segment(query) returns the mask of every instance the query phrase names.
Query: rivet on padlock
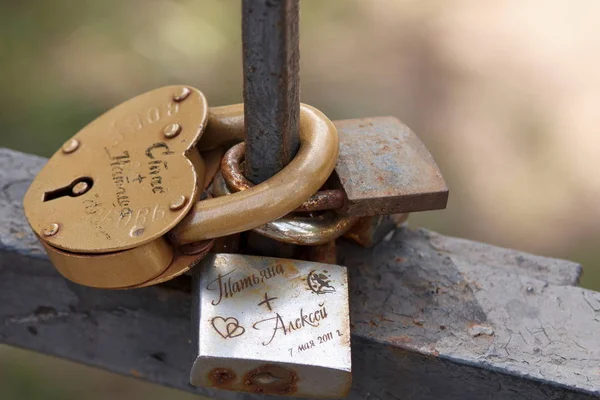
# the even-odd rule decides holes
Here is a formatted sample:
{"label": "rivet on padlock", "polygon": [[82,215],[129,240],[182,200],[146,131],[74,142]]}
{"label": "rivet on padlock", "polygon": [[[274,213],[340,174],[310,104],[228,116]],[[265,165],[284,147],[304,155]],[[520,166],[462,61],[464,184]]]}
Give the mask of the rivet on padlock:
{"label": "rivet on padlock", "polygon": [[193,294],[196,303],[193,307],[194,331],[197,356],[191,372],[190,380],[193,385],[256,393],[328,398],[346,397],[351,385],[351,369],[347,271],[345,267],[304,261],[231,254],[210,254],[203,260],[196,273]]}

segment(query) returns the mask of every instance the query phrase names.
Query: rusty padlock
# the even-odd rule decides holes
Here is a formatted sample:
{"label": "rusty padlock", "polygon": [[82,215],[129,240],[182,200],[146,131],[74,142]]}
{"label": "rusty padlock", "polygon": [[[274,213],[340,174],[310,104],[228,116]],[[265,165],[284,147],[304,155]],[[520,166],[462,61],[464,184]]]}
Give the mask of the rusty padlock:
{"label": "rusty padlock", "polygon": [[[425,146],[409,128],[393,117],[377,117],[355,120],[334,121],[340,136],[340,154],[331,180],[337,189],[320,191],[314,195],[292,214],[258,227],[254,231],[272,239],[297,245],[314,245],[326,243],[342,235],[365,247],[374,245],[396,226],[390,214],[406,219],[407,213],[445,208],[448,196],[448,189],[438,168]],[[244,143],[238,143],[226,152],[221,165],[221,176],[217,175],[213,184],[213,192],[217,197],[249,189],[253,186],[244,176],[240,165],[244,158]],[[302,212],[327,210],[309,216]]]}

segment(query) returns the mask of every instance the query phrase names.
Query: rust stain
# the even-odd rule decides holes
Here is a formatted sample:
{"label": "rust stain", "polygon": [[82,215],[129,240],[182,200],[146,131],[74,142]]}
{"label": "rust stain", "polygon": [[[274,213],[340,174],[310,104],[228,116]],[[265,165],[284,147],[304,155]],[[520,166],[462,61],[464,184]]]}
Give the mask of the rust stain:
{"label": "rust stain", "polygon": [[394,321],[390,319],[385,317],[386,316],[379,314],[381,315],[377,315],[376,317],[379,321],[386,322],[394,322]]}
{"label": "rust stain", "polygon": [[343,346],[346,346],[351,347],[351,336],[350,334],[346,334],[342,336],[341,342]]}
{"label": "rust stain", "polygon": [[208,372],[207,378],[211,382],[212,386],[220,388],[228,388],[234,383],[236,378],[236,374],[230,369],[226,368],[215,368]]}
{"label": "rust stain", "polygon": [[322,245],[310,246],[305,246],[306,248],[304,251],[307,260],[327,264],[337,264],[337,253],[335,241],[332,241]]}
{"label": "rust stain", "polygon": [[[340,136],[340,155],[336,169],[341,184],[348,197],[348,207],[346,211],[349,215],[362,216],[382,213],[387,214],[445,208],[448,195],[448,190],[440,171],[428,150],[416,135],[405,125],[393,117],[379,117],[375,118],[334,121]],[[360,171],[360,176],[356,176],[356,171]]]}
{"label": "rust stain", "polygon": [[144,376],[143,374],[135,369],[131,369],[129,373],[135,377],[140,378]]}
{"label": "rust stain", "polygon": [[[221,162],[221,173],[227,184],[234,192],[239,192],[251,188],[255,185],[246,178],[240,164],[245,160],[245,150],[246,144],[243,142],[235,145],[226,152]],[[339,209],[344,205],[345,197],[345,193],[341,190],[337,189],[320,191],[313,195],[295,210],[301,212],[306,212],[324,210]]]}
{"label": "rust stain", "polygon": [[440,356],[439,355],[439,351],[434,347],[432,346],[428,348],[427,347],[426,352],[430,355],[436,357]]}
{"label": "rust stain", "polygon": [[343,207],[345,199],[345,195],[343,191],[336,189],[331,190],[323,190],[318,192],[312,196],[294,211],[302,212],[319,211],[335,209],[338,209]]}
{"label": "rust stain", "polygon": [[265,364],[250,371],[243,376],[243,381],[246,386],[248,391],[261,394],[279,394],[283,395],[292,394],[297,392],[297,387],[298,377],[295,371],[279,366],[272,364]]}
{"label": "rust stain", "polygon": [[279,259],[271,266],[274,268],[281,267],[284,272],[284,276],[289,279],[295,279],[299,275],[299,271],[295,260],[287,259]]}
{"label": "rust stain", "polygon": [[407,335],[402,335],[400,336],[396,336],[390,337],[388,338],[389,342],[395,345],[399,345],[400,346],[412,343],[412,338]]}
{"label": "rust stain", "polygon": [[476,281],[470,281],[469,284],[475,288],[475,289],[480,290],[482,289],[482,286]]}

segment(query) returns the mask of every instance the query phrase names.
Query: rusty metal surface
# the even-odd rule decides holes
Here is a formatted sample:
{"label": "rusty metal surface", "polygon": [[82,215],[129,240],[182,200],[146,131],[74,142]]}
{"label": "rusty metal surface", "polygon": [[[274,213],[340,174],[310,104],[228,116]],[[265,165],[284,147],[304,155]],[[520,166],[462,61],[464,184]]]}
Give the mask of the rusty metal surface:
{"label": "rusty metal surface", "polygon": [[[342,215],[330,210],[308,214],[304,213],[290,213],[277,219],[260,226],[253,228],[252,231],[282,243],[301,245],[321,245],[337,239],[347,232],[357,221],[359,217],[346,216]],[[211,187],[213,195],[217,197],[228,196],[232,193],[220,172],[215,177]]]}
{"label": "rusty metal surface", "polygon": [[228,149],[221,161],[221,173],[230,188],[235,192],[249,189],[254,186],[244,175],[241,169],[240,165],[244,160],[245,146],[245,142],[243,142],[235,145]]}
{"label": "rusty metal surface", "polygon": [[337,248],[336,241],[331,241],[322,245],[312,246],[303,246],[299,255],[298,259],[305,259],[309,261],[313,261],[328,264],[337,264]]}
{"label": "rusty metal surface", "polygon": [[336,168],[337,175],[348,199],[346,212],[350,215],[363,216],[412,212],[445,208],[448,196],[448,190],[444,180],[435,162],[427,149],[415,134],[405,125],[393,117],[370,118],[335,121],[340,139],[340,152]]}
{"label": "rusty metal surface", "polygon": [[307,212],[331,210],[336,210],[343,207],[345,200],[345,194],[340,190],[333,189],[329,190],[321,190],[312,196],[294,211],[301,212]]}
{"label": "rusty metal surface", "polygon": [[[597,372],[600,356],[596,331],[600,330],[600,293],[575,287],[582,268],[577,264],[422,231],[400,229],[371,250],[339,241],[339,264],[348,266],[350,271],[352,342],[354,380],[349,399],[395,399],[399,396],[415,400],[464,399],[600,399],[600,376]],[[189,371],[193,358],[189,318],[190,312],[189,278],[183,277],[166,284],[133,291],[106,291],[69,284],[50,265],[42,248],[26,223],[21,206],[24,193],[45,159],[0,148],[0,342],[50,354],[165,385],[223,399],[259,399],[263,397],[192,388],[188,383]]]}
{"label": "rusty metal surface", "polygon": [[378,215],[370,217],[362,217],[344,234],[344,238],[349,239],[363,247],[371,247],[377,244],[388,234],[407,220],[409,214],[396,214],[394,215]]}
{"label": "rusty metal surface", "polygon": [[[230,189],[235,192],[245,190],[254,186],[244,175],[242,171],[241,165],[244,160],[245,147],[245,143],[241,142],[231,147],[225,154],[221,162],[221,173],[227,184]],[[298,212],[306,212],[330,210],[342,208],[345,200],[345,194],[339,189],[321,190],[313,195],[295,210]]]}
{"label": "rusty metal surface", "polygon": [[262,182],[279,172],[294,156],[299,146],[299,38],[298,30],[299,8],[299,0],[243,0],[242,6],[243,73],[244,77],[243,91],[245,108],[245,121],[247,152],[245,171],[248,178],[255,184]]}

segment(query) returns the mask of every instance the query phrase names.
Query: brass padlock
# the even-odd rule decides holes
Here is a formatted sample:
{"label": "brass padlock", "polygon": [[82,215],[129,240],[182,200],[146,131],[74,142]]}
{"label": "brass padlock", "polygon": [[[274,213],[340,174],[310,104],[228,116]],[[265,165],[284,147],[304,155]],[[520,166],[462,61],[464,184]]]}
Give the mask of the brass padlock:
{"label": "brass padlock", "polygon": [[210,254],[199,265],[195,274],[193,315],[196,356],[191,372],[190,380],[193,385],[256,393],[325,398],[340,398],[346,396],[351,387],[351,354],[347,272],[345,267],[314,262],[232,254]]}
{"label": "brass padlock", "polygon": [[[251,229],[281,217],[299,206],[323,184],[333,170],[338,151],[337,130],[320,111],[302,104],[300,119],[301,146],[294,160],[276,176],[250,190],[227,197],[197,202],[198,196],[216,169],[208,167],[195,146],[202,136],[200,149],[213,150],[243,139],[243,105],[233,105],[209,110],[202,92],[185,86],[171,86],[154,90],[134,98],[106,112],[84,128],[55,153],[33,182],[24,199],[25,214],[32,228],[44,246],[52,262],[65,277],[83,285],[105,288],[127,288],[144,286],[161,282],[187,271],[199,258],[198,254],[189,254],[179,251],[181,245],[208,240]],[[210,244],[201,242],[197,251],[204,253]]]}
{"label": "brass padlock", "polygon": [[[78,283],[100,287],[124,287],[147,281],[161,274],[173,259],[173,253],[163,236],[188,213],[197,198],[204,179],[205,165],[195,146],[206,126],[208,107],[204,95],[196,89],[175,86],[157,89],[132,99],[106,112],[84,128],[53,155],[34,180],[24,199],[24,210],[29,222],[54,264],[64,276]],[[184,258],[184,264],[196,257]]]}

